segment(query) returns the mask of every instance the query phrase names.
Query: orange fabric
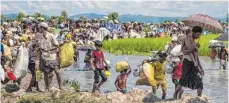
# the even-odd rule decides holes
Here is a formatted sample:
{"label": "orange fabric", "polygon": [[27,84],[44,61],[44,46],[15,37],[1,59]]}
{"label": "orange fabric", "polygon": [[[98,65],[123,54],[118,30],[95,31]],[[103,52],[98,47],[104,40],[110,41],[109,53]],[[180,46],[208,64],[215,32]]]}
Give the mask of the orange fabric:
{"label": "orange fabric", "polygon": [[160,33],[159,35],[161,38],[165,37],[165,34],[164,33]]}
{"label": "orange fabric", "polygon": [[210,55],[211,59],[215,59],[217,52],[215,49],[212,49]]}

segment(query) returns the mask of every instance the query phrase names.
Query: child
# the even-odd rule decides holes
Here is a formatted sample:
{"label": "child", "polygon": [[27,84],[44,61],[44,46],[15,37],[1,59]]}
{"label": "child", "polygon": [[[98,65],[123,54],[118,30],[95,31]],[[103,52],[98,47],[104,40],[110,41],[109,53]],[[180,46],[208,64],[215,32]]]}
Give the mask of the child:
{"label": "child", "polygon": [[[102,49],[102,42],[98,40],[94,42],[96,43],[95,44],[96,50],[93,50],[92,52],[92,56],[90,62],[91,60],[91,64],[93,71],[94,69],[94,84],[92,92],[93,94],[97,89],[100,93],[100,87],[103,83],[107,81],[107,77],[104,72],[104,67],[105,69],[104,62],[109,68],[109,66],[104,57],[104,55]],[[100,75],[102,79],[100,82],[99,78],[100,79]]]}
{"label": "child", "polygon": [[212,47],[211,54],[210,52],[210,57],[211,59],[215,59],[217,52],[215,47]]}
{"label": "child", "polygon": [[225,71],[226,68],[226,60],[228,57],[228,53],[225,48],[224,46],[220,48],[219,54],[220,64],[220,68],[222,66]]}
{"label": "child", "polygon": [[[177,59],[179,60],[174,60],[173,63],[174,65],[175,63],[172,75],[173,80],[172,78],[172,80],[175,85],[175,91],[176,89],[176,88],[179,83],[180,79],[182,75],[182,61],[183,57],[182,54],[180,54]],[[179,92],[179,100],[182,96],[183,90],[182,88]]]}
{"label": "child", "polygon": [[36,48],[37,44],[35,40],[34,40],[30,42],[29,47],[29,64],[28,68],[30,71],[32,75],[32,80],[31,78],[29,86],[26,91],[28,92],[32,92],[32,87],[35,86],[38,92],[39,91],[40,91],[38,84],[38,81],[36,79],[36,69],[37,69],[39,68],[35,68],[35,64],[36,54]]}
{"label": "child", "polygon": [[126,86],[127,77],[128,77],[131,72],[131,69],[129,65],[129,70],[127,73],[127,69],[121,71],[119,76],[117,76],[117,78],[115,82],[115,85],[117,89],[117,91],[119,91],[125,94],[125,93],[129,93],[129,91]]}
{"label": "child", "polygon": [[163,68],[163,64],[166,59],[166,54],[161,52],[158,53],[159,59],[159,61],[156,61],[152,63],[152,65],[155,69],[155,78],[157,82],[157,87],[153,87],[153,92],[154,96],[156,95],[156,91],[161,84],[162,92],[163,90],[162,99],[164,99],[166,98],[166,92],[167,86],[166,81],[165,72]]}
{"label": "child", "polygon": [[84,70],[86,71],[91,69],[90,63],[91,55],[91,49],[88,49],[87,53],[85,55],[84,61],[85,65],[83,69]]}

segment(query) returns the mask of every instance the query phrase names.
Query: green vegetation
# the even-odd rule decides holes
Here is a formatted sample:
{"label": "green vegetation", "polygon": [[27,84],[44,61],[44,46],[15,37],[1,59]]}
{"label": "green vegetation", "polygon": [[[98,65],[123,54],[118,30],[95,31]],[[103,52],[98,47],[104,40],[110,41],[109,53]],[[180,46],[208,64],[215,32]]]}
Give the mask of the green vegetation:
{"label": "green vegetation", "polygon": [[67,79],[68,80],[63,80],[63,85],[65,86],[66,85],[70,85],[70,87],[73,87],[76,92],[79,92],[80,90],[80,83],[78,81],[74,80],[71,81]]}
{"label": "green vegetation", "polygon": [[16,20],[21,21],[22,21],[22,20],[25,16],[26,15],[22,12],[19,12],[18,16],[17,16]]}
{"label": "green vegetation", "polygon": [[[102,47],[106,50],[108,50],[108,52],[120,55],[120,54],[135,55],[151,55],[151,53],[150,51],[164,50],[165,48],[166,43],[171,41],[171,38],[169,37],[165,38],[146,38],[136,39],[132,38],[128,39],[124,39],[108,41],[104,41],[104,46]],[[219,36],[220,35],[213,34],[209,34],[211,35],[205,35],[201,37],[199,43],[200,41],[199,55],[204,56],[208,56],[210,52],[210,49],[208,48],[210,40],[212,40]]]}
{"label": "green vegetation", "polygon": [[108,20],[114,20],[112,21],[117,20],[118,20],[119,15],[118,12],[114,12],[108,15]]}
{"label": "green vegetation", "polygon": [[68,17],[68,15],[66,11],[62,11],[61,13],[61,17],[62,15],[65,21],[66,21]]}
{"label": "green vegetation", "polygon": [[82,21],[86,21],[88,19],[84,16],[80,16],[80,20]]}

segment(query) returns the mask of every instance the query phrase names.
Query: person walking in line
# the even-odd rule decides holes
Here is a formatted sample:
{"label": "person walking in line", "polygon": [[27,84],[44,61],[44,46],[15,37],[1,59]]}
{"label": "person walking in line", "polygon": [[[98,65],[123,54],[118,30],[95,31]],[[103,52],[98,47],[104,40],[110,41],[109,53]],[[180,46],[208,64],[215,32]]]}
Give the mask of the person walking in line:
{"label": "person walking in line", "polygon": [[[103,83],[107,81],[107,77],[104,72],[105,67],[104,64],[105,63],[108,68],[109,66],[106,60],[105,59],[102,49],[102,42],[98,40],[94,42],[96,43],[95,44],[96,50],[94,50],[92,51],[91,62],[92,69],[94,70],[94,84],[92,92],[94,93],[97,89],[100,93],[100,88]],[[100,82],[100,75],[102,79]]]}
{"label": "person walking in line", "polygon": [[197,92],[198,96],[202,96],[203,85],[202,76],[204,75],[204,71],[200,63],[200,61],[198,55],[198,50],[199,44],[197,44],[193,41],[196,39],[199,39],[201,35],[202,31],[202,28],[198,26],[196,26],[192,28],[192,32],[191,30],[187,30],[186,35],[186,39],[183,41],[182,46],[182,51],[184,55],[184,59],[182,64],[182,75],[180,79],[180,81],[176,88],[175,92],[173,96],[174,99],[177,99],[177,95],[182,88],[182,86],[185,87],[187,87],[191,89],[197,89]]}

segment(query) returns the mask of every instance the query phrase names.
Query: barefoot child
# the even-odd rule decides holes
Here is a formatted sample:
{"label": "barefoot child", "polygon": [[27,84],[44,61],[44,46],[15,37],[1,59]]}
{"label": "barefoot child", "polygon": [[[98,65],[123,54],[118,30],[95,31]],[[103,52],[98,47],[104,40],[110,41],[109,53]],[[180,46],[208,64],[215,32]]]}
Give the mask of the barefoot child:
{"label": "barefoot child", "polygon": [[[94,84],[93,88],[92,93],[96,91],[97,89],[100,93],[100,87],[103,83],[107,81],[107,77],[104,72],[104,67],[105,69],[104,62],[109,68],[109,66],[104,57],[104,55],[102,49],[102,42],[97,40],[96,42],[95,40],[95,44],[96,50],[93,50],[92,53],[91,64],[92,68],[94,71]],[[100,75],[102,79],[100,82]]]}
{"label": "barefoot child", "polygon": [[127,69],[125,69],[121,71],[119,76],[117,76],[117,78],[115,82],[115,85],[117,89],[117,91],[119,91],[125,94],[125,93],[129,93],[129,91],[127,87],[126,86],[127,77],[128,77],[131,72],[131,69],[129,65],[129,70]]}
{"label": "barefoot child", "polygon": [[165,55],[167,54],[160,52],[158,53],[159,59],[159,61],[156,61],[152,63],[152,65],[155,69],[155,78],[157,82],[157,87],[153,87],[153,92],[154,96],[156,95],[156,91],[159,87],[160,86],[161,86],[163,94],[162,95],[162,99],[165,99],[166,97],[166,91],[167,87],[166,80],[165,72],[163,66],[163,64],[165,60],[166,56]]}
{"label": "barefoot child", "polygon": [[220,63],[220,67],[221,69],[221,65],[225,71],[227,64],[226,66],[226,61],[228,57],[228,53],[225,48],[224,46],[220,48],[219,55]]}
{"label": "barefoot child", "polygon": [[[179,83],[180,79],[182,75],[182,58],[183,58],[182,54],[180,54],[177,59],[178,60],[174,60],[173,63],[174,65],[175,63],[175,66],[173,70],[172,76],[172,80],[175,85],[175,91],[177,86]],[[182,87],[178,94],[178,98],[180,99],[182,97],[183,89]]]}

